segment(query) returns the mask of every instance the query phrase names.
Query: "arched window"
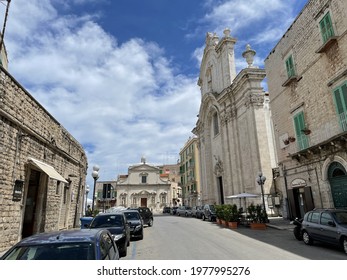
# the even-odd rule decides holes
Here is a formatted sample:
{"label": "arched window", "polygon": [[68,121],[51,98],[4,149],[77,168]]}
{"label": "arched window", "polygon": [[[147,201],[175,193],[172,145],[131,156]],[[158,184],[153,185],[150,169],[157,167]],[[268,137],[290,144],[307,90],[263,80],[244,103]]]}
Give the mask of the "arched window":
{"label": "arched window", "polygon": [[219,125],[217,112],[216,111],[213,115],[213,127],[214,135],[215,137],[218,133],[219,135]]}

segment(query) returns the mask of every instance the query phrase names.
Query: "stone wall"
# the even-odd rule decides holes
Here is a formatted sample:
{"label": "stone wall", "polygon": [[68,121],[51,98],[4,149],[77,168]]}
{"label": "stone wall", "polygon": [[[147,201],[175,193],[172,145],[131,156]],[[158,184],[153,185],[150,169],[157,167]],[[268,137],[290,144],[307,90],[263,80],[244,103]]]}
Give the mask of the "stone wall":
{"label": "stone wall", "polygon": [[[38,195],[42,200],[41,210],[36,217],[38,227],[34,230],[36,232],[58,230],[66,228],[71,228],[78,225],[80,216],[83,210],[84,191],[87,166],[87,159],[83,148],[64,127],[21,86],[4,68],[0,67],[0,208],[0,251],[14,244],[22,238],[23,225],[29,182],[30,171],[36,168],[30,162],[29,158],[36,159],[53,167],[68,183],[61,182],[47,177],[45,182],[39,184],[43,186]],[[22,191],[19,198],[14,197],[14,185],[16,180],[23,181]],[[45,178],[45,173],[41,178]]]}
{"label": "stone wall", "polygon": [[[290,27],[265,60],[265,64],[275,136],[277,153],[281,171],[280,184],[284,193],[299,187],[292,182],[298,179],[305,183],[300,187],[308,187],[312,188],[314,207],[334,207],[329,181],[326,175],[328,167],[327,161],[332,162],[338,158],[342,165],[347,166],[346,144],[341,136],[347,132],[340,126],[334,103],[333,90],[347,80],[347,7],[345,1],[341,0],[332,1],[327,0],[323,1],[309,1]],[[297,138],[293,118],[297,112],[304,112],[305,123],[311,132],[308,136],[308,149],[300,149],[297,140],[284,145],[282,141],[290,137]],[[329,45],[324,46],[319,25],[320,19],[329,12],[330,13],[335,35]],[[293,57],[296,76],[291,82],[286,83],[287,77],[285,62],[289,55]],[[308,204],[304,205],[305,211],[309,210]]]}

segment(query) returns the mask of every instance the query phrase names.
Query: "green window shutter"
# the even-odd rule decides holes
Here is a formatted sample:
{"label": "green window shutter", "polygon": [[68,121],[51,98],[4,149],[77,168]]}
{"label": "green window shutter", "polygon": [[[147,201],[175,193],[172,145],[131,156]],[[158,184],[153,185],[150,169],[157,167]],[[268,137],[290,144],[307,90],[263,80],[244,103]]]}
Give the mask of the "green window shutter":
{"label": "green window shutter", "polygon": [[341,86],[335,89],[333,92],[334,101],[339,121],[340,126],[343,131],[347,131],[347,83],[346,83]]}
{"label": "green window shutter", "polygon": [[291,76],[295,76],[295,74],[293,60],[292,55],[290,55],[286,61],[285,60],[287,73],[288,78],[293,77]]}
{"label": "green window shutter", "polygon": [[334,33],[331,18],[329,13],[327,13],[320,22],[320,26],[323,40],[324,44],[330,37],[334,36]]}
{"label": "green window shutter", "polygon": [[299,150],[302,150],[308,148],[308,137],[304,134],[303,130],[305,129],[305,125],[304,114],[305,113],[301,112],[294,116],[294,123],[298,146]]}

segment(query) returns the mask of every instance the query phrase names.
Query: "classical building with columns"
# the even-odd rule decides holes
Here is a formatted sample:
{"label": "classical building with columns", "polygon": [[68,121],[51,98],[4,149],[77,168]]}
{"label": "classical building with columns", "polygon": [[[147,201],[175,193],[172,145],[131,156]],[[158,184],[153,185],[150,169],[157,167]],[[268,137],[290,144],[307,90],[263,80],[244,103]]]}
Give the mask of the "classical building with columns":
{"label": "classical building with columns", "polygon": [[121,206],[134,208],[142,206],[151,208],[152,210],[161,211],[164,206],[172,206],[177,197],[177,191],[179,188],[177,180],[173,180],[170,176],[170,173],[165,171],[170,169],[169,167],[157,166],[146,163],[146,159],[143,157],[140,163],[128,167],[128,174],[118,176],[116,187],[117,192],[116,203],[117,206]]}
{"label": "classical building with columns", "polygon": [[219,38],[216,34],[206,33],[206,44],[203,55],[198,83],[201,90],[201,103],[197,122],[193,132],[198,138],[201,180],[200,182],[202,203],[214,203],[218,204],[233,203],[229,196],[245,192],[260,195],[253,200],[255,204],[262,204],[261,188],[256,180],[260,171],[267,178],[263,185],[265,202],[268,211],[278,193],[274,185],[273,170],[276,166],[271,124],[271,114],[268,97],[261,84],[265,76],[265,70],[253,65],[253,58],[256,53],[248,44],[242,55],[248,63],[247,67],[236,73],[234,47],[236,39],[230,36],[230,29],[225,29],[223,38]]}

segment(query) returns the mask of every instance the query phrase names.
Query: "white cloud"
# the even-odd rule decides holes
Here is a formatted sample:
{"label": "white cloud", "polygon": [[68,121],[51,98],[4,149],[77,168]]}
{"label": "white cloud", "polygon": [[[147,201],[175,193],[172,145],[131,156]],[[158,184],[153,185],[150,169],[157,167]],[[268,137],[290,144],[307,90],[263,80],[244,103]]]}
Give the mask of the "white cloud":
{"label": "white cloud", "polygon": [[[100,167],[100,180],[108,180],[116,177],[119,172],[127,172],[128,165],[140,162],[141,155],[146,155],[148,162],[163,163],[174,163],[165,161],[165,154],[176,154],[174,162],[178,159],[179,149],[190,135],[195,123],[200,101],[200,93],[196,83],[196,79],[183,76],[176,73],[165,53],[156,43],[134,38],[118,46],[116,38],[107,33],[93,20],[92,16],[78,18],[70,15],[65,16],[59,15],[49,1],[31,1],[17,0],[12,5],[12,18],[8,25],[7,48],[10,59],[9,70],[22,85],[81,143],[87,147],[90,173],[93,165],[97,163]],[[93,179],[88,175],[88,182]]]}

